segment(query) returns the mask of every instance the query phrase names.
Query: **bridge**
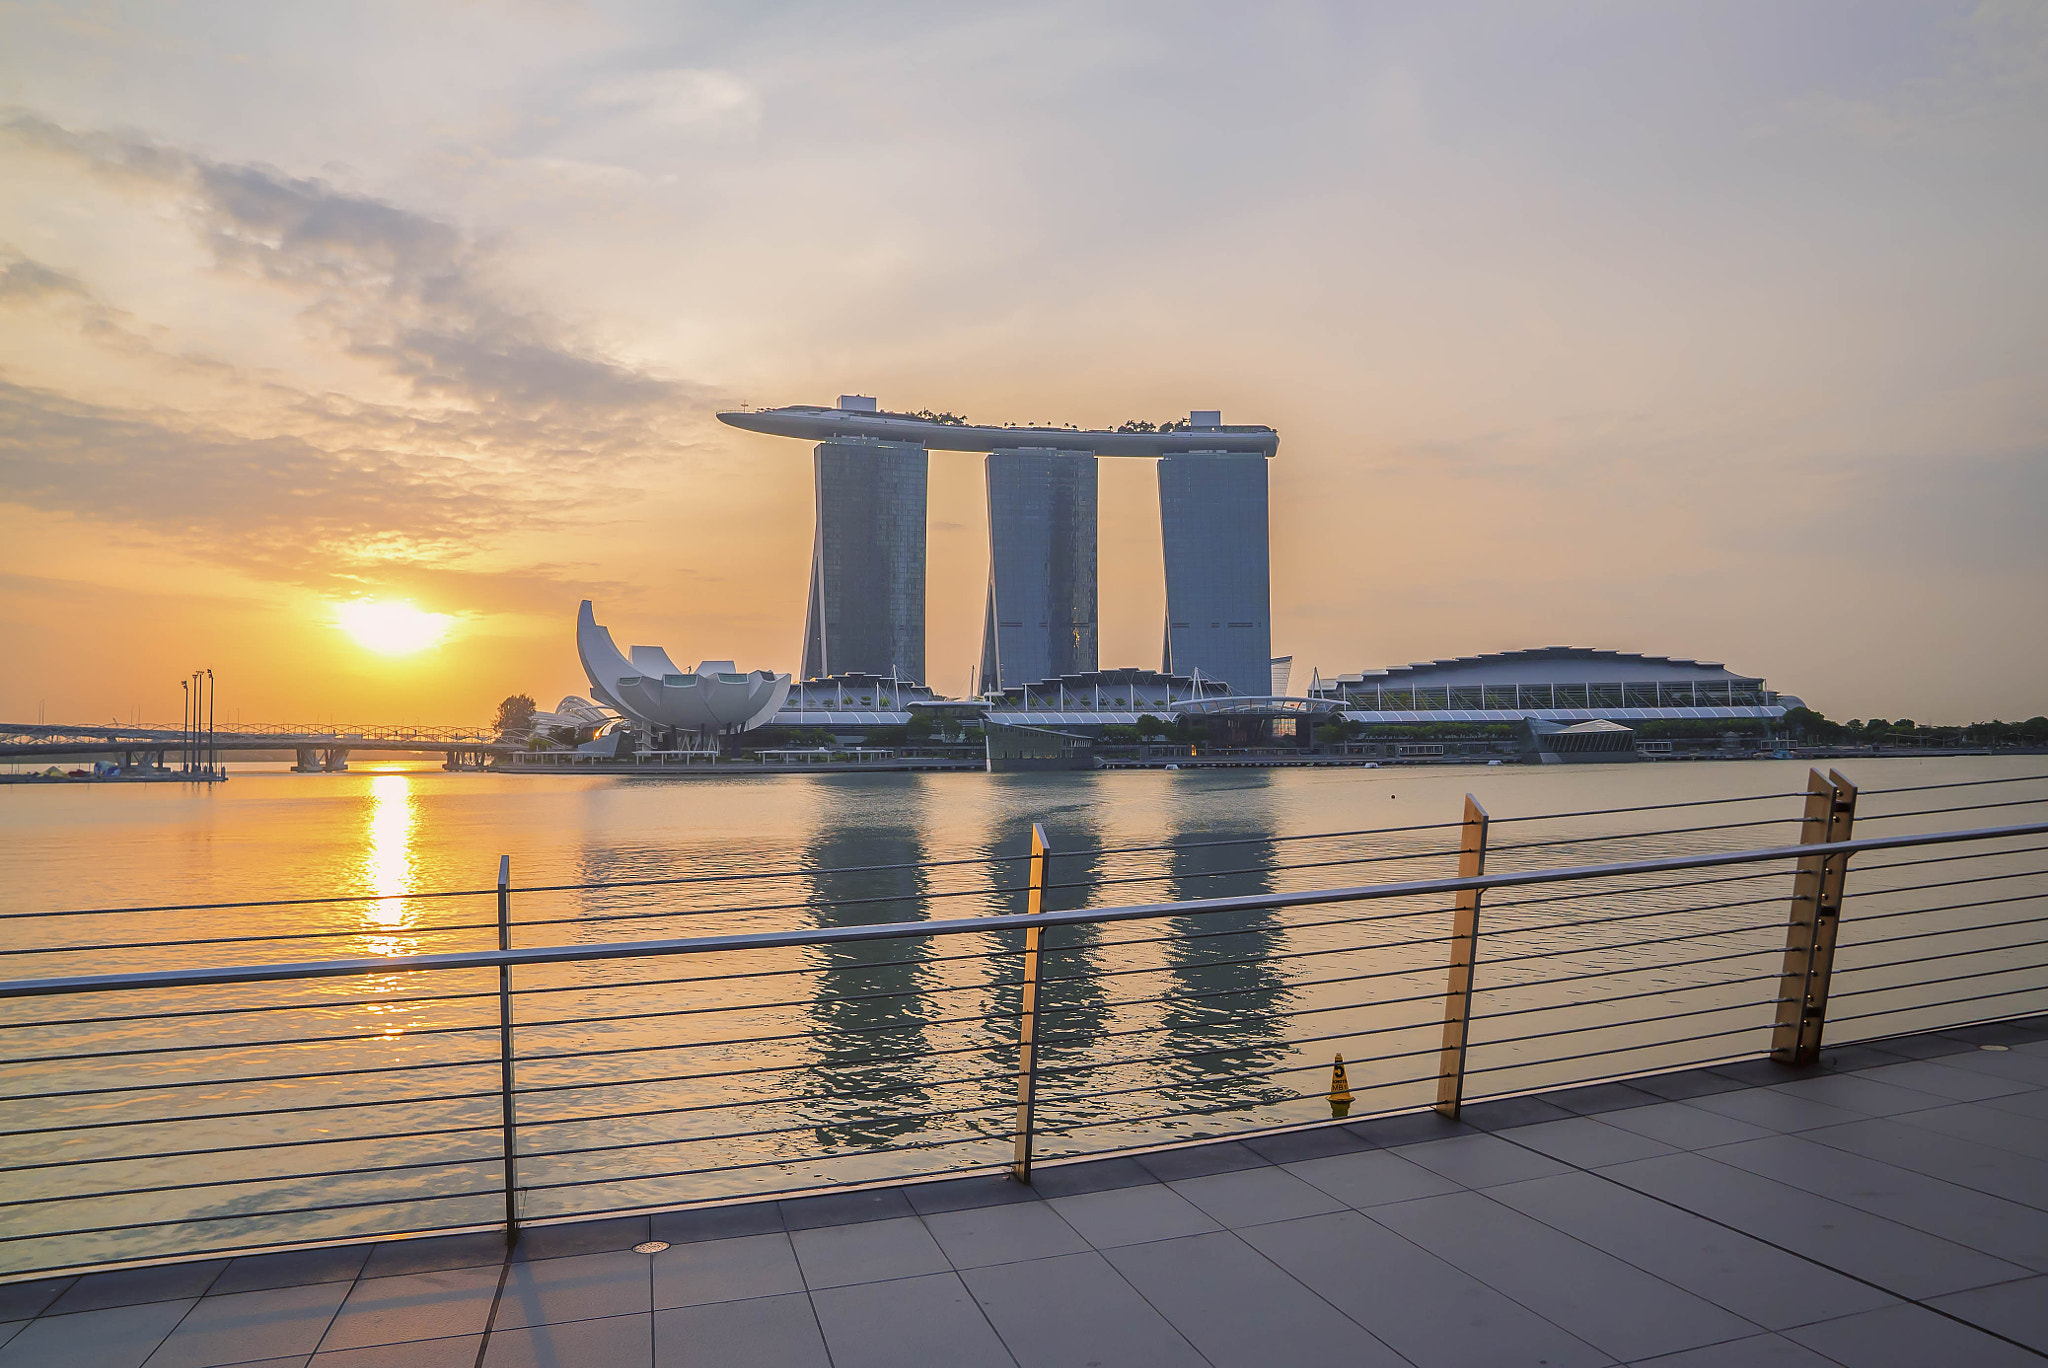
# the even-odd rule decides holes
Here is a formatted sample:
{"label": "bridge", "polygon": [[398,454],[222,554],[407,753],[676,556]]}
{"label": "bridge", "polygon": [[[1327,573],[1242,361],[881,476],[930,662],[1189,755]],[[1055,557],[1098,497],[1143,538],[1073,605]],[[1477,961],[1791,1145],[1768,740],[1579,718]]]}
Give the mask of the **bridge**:
{"label": "bridge", "polygon": [[445,755],[447,769],[477,768],[494,756],[509,755],[520,747],[500,740],[492,729],[469,726],[397,725],[246,724],[209,731],[159,726],[0,723],[0,762],[92,756],[117,758],[122,769],[144,771],[172,765],[199,766],[238,753],[286,750],[296,751],[298,771],[344,771],[351,752],[436,752]]}

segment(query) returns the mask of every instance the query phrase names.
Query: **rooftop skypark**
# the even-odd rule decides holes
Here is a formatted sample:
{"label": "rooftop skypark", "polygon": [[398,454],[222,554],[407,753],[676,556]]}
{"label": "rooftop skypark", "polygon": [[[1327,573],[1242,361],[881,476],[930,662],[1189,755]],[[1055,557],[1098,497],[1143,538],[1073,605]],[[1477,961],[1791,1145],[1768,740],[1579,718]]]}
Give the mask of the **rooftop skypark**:
{"label": "rooftop skypark", "polygon": [[1265,425],[1223,425],[1219,411],[1195,411],[1188,418],[1158,425],[1130,422],[1111,429],[1091,430],[1065,426],[971,424],[952,413],[882,411],[870,397],[843,395],[837,407],[794,405],[768,409],[723,411],[717,417],[729,425],[760,433],[817,441],[860,439],[914,444],[933,450],[992,452],[1023,447],[1090,452],[1099,456],[1146,458],[1193,452],[1214,452],[1271,457],[1277,453],[1278,432]]}

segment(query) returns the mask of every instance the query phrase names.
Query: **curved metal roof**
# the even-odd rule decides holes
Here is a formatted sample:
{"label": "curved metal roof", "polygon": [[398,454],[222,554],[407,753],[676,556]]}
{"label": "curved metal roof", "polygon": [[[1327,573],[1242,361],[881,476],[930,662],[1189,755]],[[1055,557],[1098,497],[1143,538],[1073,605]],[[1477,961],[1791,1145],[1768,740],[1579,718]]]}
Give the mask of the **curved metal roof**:
{"label": "curved metal roof", "polygon": [[[1549,646],[1417,662],[1322,679],[1325,686],[1397,677],[1411,678],[1426,672],[1447,673],[1486,672],[1497,668],[1556,662],[1581,662],[1611,665],[1621,670],[1647,668],[1651,671],[1686,671],[1713,672],[1730,679],[1752,680],[1756,677],[1736,675],[1720,662],[1603,649],[1566,646]],[[1625,674],[1615,673],[1600,680],[1629,678]]]}
{"label": "curved metal roof", "polygon": [[720,411],[717,418],[730,426],[773,435],[818,441],[850,438],[913,444],[939,450],[990,452],[1020,448],[1068,450],[1117,457],[1153,457],[1194,452],[1214,452],[1271,457],[1277,453],[1278,432],[1267,426],[1232,425],[1143,433],[1052,427],[991,426],[944,423],[903,414],[797,405],[771,409]]}

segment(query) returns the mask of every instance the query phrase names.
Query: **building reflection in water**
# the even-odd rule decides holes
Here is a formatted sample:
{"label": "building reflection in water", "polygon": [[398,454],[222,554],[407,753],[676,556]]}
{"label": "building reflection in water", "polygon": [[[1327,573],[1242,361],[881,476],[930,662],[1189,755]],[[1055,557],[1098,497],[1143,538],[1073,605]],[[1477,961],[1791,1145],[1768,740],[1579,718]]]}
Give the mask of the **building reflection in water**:
{"label": "building reflection in water", "polygon": [[[1260,1078],[1287,1058],[1286,977],[1269,957],[1283,948],[1287,932],[1277,913],[1264,909],[1171,919],[1172,939],[1165,944],[1167,995],[1159,1014],[1165,1053],[1194,1056],[1165,1066],[1174,1082],[1160,1094],[1171,1102],[1199,1107],[1274,1105],[1298,1093],[1286,1080],[1266,1081]],[[1259,801],[1232,804],[1230,820],[1180,830],[1167,857],[1171,900],[1253,896],[1276,890],[1276,823]]]}
{"label": "building reflection in water", "polygon": [[[815,1139],[822,1147],[864,1147],[897,1141],[926,1127],[922,1114],[945,1106],[929,1086],[947,1075],[974,1072],[957,1063],[972,1056],[927,1057],[933,1045],[928,1018],[962,1014],[971,994],[926,995],[938,980],[929,963],[936,951],[927,939],[904,939],[812,947],[807,956],[817,968],[806,1012],[814,1028],[804,1090],[816,1099]],[[921,823],[858,823],[857,813],[821,824],[804,851],[814,926],[828,927],[930,919],[925,901],[933,872],[918,866],[928,857]],[[949,937],[947,954],[966,953],[970,940]]]}
{"label": "building reflection in water", "polygon": [[[1042,1123],[1052,1126],[1095,1116],[1084,1095],[1111,1083],[1098,1079],[1104,1058],[1113,1058],[1124,1039],[1102,1040],[1113,1018],[1109,1000],[1114,986],[1144,983],[1144,978],[1103,979],[1105,934],[1099,925],[1053,927],[1043,933],[1038,1008],[1039,1109]],[[1076,805],[1046,822],[1049,849],[1043,910],[1056,911],[1124,901],[1134,885],[1096,889],[1105,869],[1105,835],[1090,806]],[[990,963],[990,1039],[1006,1047],[987,1056],[989,1072],[1015,1068],[1020,1002],[1019,978],[1024,935],[1020,930],[992,938],[1005,953]],[[999,912],[1023,914],[1028,911],[1029,860],[1015,857],[997,866],[1001,886],[1008,890]],[[989,844],[996,856],[1029,856],[1029,826],[1011,821],[991,833]],[[1054,776],[1035,776],[1041,789]]]}

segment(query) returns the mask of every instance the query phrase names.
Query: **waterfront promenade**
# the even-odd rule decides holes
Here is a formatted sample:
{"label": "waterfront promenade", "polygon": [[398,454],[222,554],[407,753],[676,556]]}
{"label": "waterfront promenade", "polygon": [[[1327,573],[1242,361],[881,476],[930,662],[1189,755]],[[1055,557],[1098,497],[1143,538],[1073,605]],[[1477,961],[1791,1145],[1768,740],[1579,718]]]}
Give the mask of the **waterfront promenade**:
{"label": "waterfront promenade", "polygon": [[509,1260],[498,1232],[181,1263],[0,1286],[0,1368],[526,1368],[793,1365],[1415,1365],[1419,1368],[1657,1364],[1669,1368],[2029,1364],[2048,1353],[2048,1016],[1830,1049],[1806,1070],[1749,1061],[1468,1106],[1460,1123],[1418,1113],[1039,1169],[1030,1188],[996,1175],[527,1229]]}

